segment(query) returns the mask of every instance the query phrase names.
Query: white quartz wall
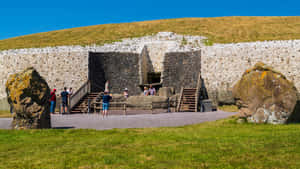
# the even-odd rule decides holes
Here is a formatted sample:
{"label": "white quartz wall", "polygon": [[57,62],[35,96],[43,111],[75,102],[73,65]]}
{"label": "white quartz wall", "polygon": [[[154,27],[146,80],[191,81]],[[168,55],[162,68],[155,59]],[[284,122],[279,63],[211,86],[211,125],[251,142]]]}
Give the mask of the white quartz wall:
{"label": "white quartz wall", "polygon": [[288,41],[277,41],[255,42],[247,43],[225,44],[217,44],[213,46],[203,47],[202,50],[201,66],[202,76],[204,79],[206,86],[212,97],[217,97],[218,93],[230,92],[235,83],[240,79],[245,70],[253,66],[260,61],[273,67],[285,75],[289,80],[294,82],[296,87],[300,92],[300,40],[290,40]]}
{"label": "white quartz wall", "polygon": [[[199,50],[201,41],[205,37],[197,36],[186,36],[180,35],[170,32],[161,32],[155,35],[136,38],[124,39],[120,42],[116,42],[111,44],[107,44],[100,46],[93,45],[84,47],[80,46],[67,46],[51,47],[39,48],[21,49],[0,51],[0,99],[6,97],[5,88],[5,84],[9,75],[19,72],[28,67],[34,67],[46,80],[51,88],[56,88],[60,91],[64,86],[69,87],[73,87],[76,91],[88,78],[88,52],[127,52],[140,54],[145,45],[148,47],[154,68],[156,71],[160,71],[164,68],[162,64],[165,52]],[[185,45],[182,45],[183,39],[185,39]]]}
{"label": "white quartz wall", "polygon": [[47,81],[51,88],[56,88],[60,90],[65,86],[72,87],[76,90],[88,79],[88,52],[121,52],[140,53],[146,45],[155,71],[159,72],[163,70],[163,62],[165,53],[170,52],[183,52],[201,50],[201,73],[212,99],[218,99],[218,93],[230,93],[232,87],[241,77],[244,71],[260,61],[272,66],[277,70],[281,72],[290,80],[294,82],[297,89],[300,90],[300,40],[280,41],[253,42],[249,43],[223,44],[216,44],[212,46],[203,46],[200,41],[205,38],[200,36],[187,36],[179,35],[169,32],[161,32],[155,35],[137,38],[127,39],[111,44],[106,44],[102,46],[89,46],[85,47],[79,46],[65,46],[40,48],[24,49],[0,51],[0,99],[6,97],[5,90],[5,84],[9,75],[21,71],[27,67],[31,66],[35,67],[38,71]]}
{"label": "white quartz wall", "polygon": [[88,64],[88,53],[85,51],[81,51],[55,50],[51,51],[43,50],[39,50],[38,52],[26,53],[13,53],[9,52],[0,54],[0,99],[6,97],[5,88],[5,84],[9,76],[10,75],[23,70],[28,67],[34,67],[46,80],[48,84],[51,88],[57,88],[60,92],[64,86],[68,87],[72,87],[77,89],[87,80]]}

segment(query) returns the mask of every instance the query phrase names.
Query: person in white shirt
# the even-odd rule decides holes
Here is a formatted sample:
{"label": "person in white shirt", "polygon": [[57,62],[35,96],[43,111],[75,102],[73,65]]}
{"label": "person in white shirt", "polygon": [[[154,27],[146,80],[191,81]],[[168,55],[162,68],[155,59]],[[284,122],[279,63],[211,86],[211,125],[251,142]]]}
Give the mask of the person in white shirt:
{"label": "person in white shirt", "polygon": [[107,80],[105,84],[105,88],[104,92],[110,93],[109,92],[109,81]]}
{"label": "person in white shirt", "polygon": [[154,96],[156,93],[156,89],[151,85],[153,84],[150,84],[150,88],[148,90],[150,96]]}
{"label": "person in white shirt", "polygon": [[123,94],[125,98],[128,98],[129,96],[128,90],[129,89],[125,88]]}

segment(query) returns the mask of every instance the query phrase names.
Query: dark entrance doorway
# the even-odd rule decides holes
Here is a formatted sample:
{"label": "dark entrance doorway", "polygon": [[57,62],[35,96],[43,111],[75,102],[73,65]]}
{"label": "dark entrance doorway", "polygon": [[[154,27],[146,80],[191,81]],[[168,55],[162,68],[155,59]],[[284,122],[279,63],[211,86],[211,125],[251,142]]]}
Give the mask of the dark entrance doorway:
{"label": "dark entrance doorway", "polygon": [[101,57],[97,57],[97,54],[95,53],[90,52],[89,55],[88,72],[88,79],[90,80],[91,86],[91,92],[99,92],[104,91],[105,87],[105,82],[106,82],[104,70],[102,61]]}
{"label": "dark entrance doorway", "polygon": [[147,80],[148,84],[159,83],[161,82],[161,73],[160,72],[156,73],[158,72],[148,72],[147,75]]}

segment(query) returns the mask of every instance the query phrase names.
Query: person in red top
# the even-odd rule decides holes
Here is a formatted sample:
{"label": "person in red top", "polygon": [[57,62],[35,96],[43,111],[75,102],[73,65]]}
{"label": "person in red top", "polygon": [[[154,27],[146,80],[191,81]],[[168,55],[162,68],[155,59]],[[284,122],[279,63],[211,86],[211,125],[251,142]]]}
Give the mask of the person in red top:
{"label": "person in red top", "polygon": [[50,106],[50,113],[55,113],[56,101],[56,96],[55,92],[56,94],[56,89],[52,89],[54,90],[50,93],[50,101],[51,105]]}

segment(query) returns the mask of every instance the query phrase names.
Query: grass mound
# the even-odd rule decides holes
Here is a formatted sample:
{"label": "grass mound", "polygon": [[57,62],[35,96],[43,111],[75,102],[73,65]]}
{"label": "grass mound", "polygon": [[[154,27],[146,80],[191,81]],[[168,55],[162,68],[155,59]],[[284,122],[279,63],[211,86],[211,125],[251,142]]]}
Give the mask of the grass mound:
{"label": "grass mound", "polygon": [[35,34],[2,40],[0,40],[0,50],[23,48],[70,45],[85,45],[96,44],[100,45],[117,41],[126,38],[139,37],[152,34],[163,31],[169,31],[185,35],[200,35],[208,37],[207,45],[211,45],[213,43],[221,43],[244,42],[270,40],[281,40],[300,39],[300,17],[218,17],[214,18],[191,18],[171,19],[150,21],[129,23],[99,25],[75,28],[48,32]]}
{"label": "grass mound", "polygon": [[215,122],[211,122],[181,127],[136,129],[117,129],[104,131],[88,130],[27,130],[23,131],[7,130],[0,130],[0,155],[1,167],[6,168],[300,168],[300,139],[300,125],[269,125],[239,124],[233,123],[234,119],[227,119]]}

